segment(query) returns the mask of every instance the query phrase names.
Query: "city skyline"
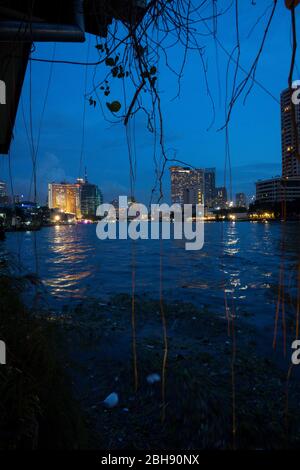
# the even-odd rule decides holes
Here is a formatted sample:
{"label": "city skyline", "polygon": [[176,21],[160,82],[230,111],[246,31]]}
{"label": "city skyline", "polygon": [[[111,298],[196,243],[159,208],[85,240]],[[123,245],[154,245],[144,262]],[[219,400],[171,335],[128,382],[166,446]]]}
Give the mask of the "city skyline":
{"label": "city skyline", "polygon": [[288,88],[281,92],[280,98],[281,122],[281,162],[282,168],[280,176],[265,179],[256,182],[256,201],[260,204],[272,204],[284,202],[292,202],[300,199],[300,164],[298,152],[300,144],[300,104],[292,106],[291,99],[291,92]]}
{"label": "city skyline", "polygon": [[[279,99],[280,93],[287,85],[287,73],[289,69],[289,59],[286,49],[290,49],[289,38],[289,15],[283,6],[279,6],[257,72],[257,81],[266,86],[273,98],[258,86],[254,87],[244,108],[242,101],[237,104],[232,117],[230,132],[233,193],[244,192],[249,196],[255,193],[254,181],[280,174],[280,118]],[[208,131],[213,113],[210,100],[205,91],[205,77],[194,74],[196,56],[191,56],[182,85],[182,99],[171,101],[176,93],[176,78],[172,86],[167,71],[162,70],[160,81],[164,109],[168,119],[165,127],[166,145],[174,149],[171,154],[195,167],[216,167],[218,175],[217,186],[224,186],[225,141],[223,132],[217,132],[224,123],[223,101],[224,97],[223,83],[220,94],[215,66],[211,64],[209,82],[215,103],[216,119],[214,126]],[[47,179],[64,180],[75,180],[79,175],[80,166],[84,84],[85,68],[53,64],[53,74],[41,134],[38,156],[37,175],[39,199],[45,201]],[[109,201],[118,194],[130,194],[128,157],[126,147],[126,136],[123,124],[112,125],[104,120],[98,106],[94,109],[86,104],[85,144],[83,155],[84,164],[93,169],[95,183],[102,187]],[[15,128],[15,136],[11,150],[11,165],[15,193],[29,195],[31,175],[31,158],[25,130],[22,109],[25,110],[25,122],[29,122],[28,110],[30,74],[28,69],[26,76]],[[154,181],[153,153],[151,148],[152,137],[147,130],[147,122],[138,115],[135,125],[137,131],[136,144],[138,153],[136,187],[136,198],[145,202],[149,200]],[[41,109],[49,76],[49,64],[33,62],[32,67],[33,118],[34,141],[37,141],[37,129],[40,122]],[[96,52],[93,43],[88,46],[88,40],[86,44],[56,44],[55,58],[70,57],[85,61],[89,50],[89,61],[94,60]],[[250,27],[258,13],[259,6],[253,7],[253,18],[246,16],[241,4],[240,20],[241,24],[241,46],[249,63],[256,52],[256,43],[246,40]],[[53,57],[54,45],[37,43],[35,56],[45,58]],[[228,22],[220,35],[228,51],[234,38]],[[9,180],[8,159],[1,163],[0,171],[1,179]],[[220,67],[225,70],[228,58],[225,54],[220,57]],[[169,194],[168,174],[164,176],[165,195]],[[279,26],[285,39],[280,41],[276,37],[276,30]],[[87,80],[90,86],[93,70],[87,69]],[[264,25],[257,25],[256,34],[261,36]],[[207,108],[207,112],[200,116],[198,112],[199,106]],[[207,54],[214,56],[213,46],[207,48]],[[116,85],[114,95],[119,98],[120,90]],[[279,70],[277,66],[280,61],[281,66]]]}

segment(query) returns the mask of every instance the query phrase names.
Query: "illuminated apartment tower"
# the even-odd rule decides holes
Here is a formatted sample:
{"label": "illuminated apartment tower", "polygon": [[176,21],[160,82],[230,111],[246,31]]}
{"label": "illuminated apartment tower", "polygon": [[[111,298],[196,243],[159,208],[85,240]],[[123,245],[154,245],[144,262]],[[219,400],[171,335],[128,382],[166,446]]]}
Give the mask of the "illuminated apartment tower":
{"label": "illuminated apartment tower", "polygon": [[204,192],[204,169],[192,169],[185,167],[175,166],[170,167],[171,181],[171,195],[172,203],[180,203],[178,204],[191,203],[187,198],[187,194],[193,193],[193,202],[200,199],[200,192],[203,196]]}
{"label": "illuminated apartment tower", "polygon": [[7,187],[5,182],[0,181],[0,205],[6,205],[8,203],[7,188]]}
{"label": "illuminated apartment tower", "polygon": [[7,187],[5,182],[0,181],[0,197],[5,197],[7,194]]}
{"label": "illuminated apartment tower", "polygon": [[80,189],[81,185],[77,183],[73,184],[62,182],[64,183],[52,183],[48,184],[48,205],[50,209],[58,209],[65,213],[74,214],[78,219],[81,218],[80,203]]}
{"label": "illuminated apartment tower", "polygon": [[[281,122],[282,144],[282,178],[300,176],[300,162],[296,156],[296,137],[298,140],[298,145],[300,150],[300,105],[292,106],[291,99],[291,93],[288,88],[281,93]],[[295,136],[293,121],[293,117],[294,107],[296,112],[297,136]]]}
{"label": "illuminated apartment tower", "polygon": [[[282,176],[256,182],[256,201],[260,203],[274,204],[275,203],[300,201],[300,164],[296,154],[296,137],[298,140],[299,151],[300,149],[300,105],[293,106],[291,93],[288,88],[281,93],[281,113],[282,155]],[[297,136],[294,130],[293,119],[293,110],[295,110],[295,114],[297,129]]]}

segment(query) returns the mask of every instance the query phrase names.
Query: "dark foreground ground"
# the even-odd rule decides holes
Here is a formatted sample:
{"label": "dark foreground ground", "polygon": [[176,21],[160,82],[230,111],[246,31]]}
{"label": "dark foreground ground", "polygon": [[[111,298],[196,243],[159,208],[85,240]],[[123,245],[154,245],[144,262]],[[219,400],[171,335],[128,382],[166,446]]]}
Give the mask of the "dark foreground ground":
{"label": "dark foreground ground", "polygon": [[[122,295],[114,298],[109,303],[93,302],[82,304],[73,309],[65,309],[64,318],[59,320],[64,342],[62,349],[68,354],[66,368],[71,376],[74,390],[86,416],[89,427],[92,431],[92,448],[105,449],[182,450],[195,449],[276,449],[300,447],[300,413],[299,409],[300,389],[295,378],[295,366],[287,383],[287,366],[275,366],[270,344],[264,348],[264,338],[257,330],[248,326],[237,318],[230,322],[188,304],[163,304],[144,298],[137,298],[135,305],[135,342],[132,333],[132,305],[130,296]],[[103,405],[103,401],[112,391],[119,395],[119,404],[109,410]],[[153,384],[147,382],[148,374],[158,374],[160,381]],[[166,320],[167,352],[164,339],[163,316]],[[136,369],[133,351],[136,343]],[[271,354],[263,354],[263,349],[269,349]],[[139,384],[135,392],[136,379]]]}
{"label": "dark foreground ground", "polygon": [[[35,310],[28,311],[20,299],[20,294],[27,282],[6,276],[0,276],[0,336],[8,345],[7,365],[0,368],[0,449],[113,449],[172,450],[230,449],[267,449],[300,448],[300,389],[297,368],[292,369],[288,383],[286,362],[281,364],[271,352],[270,343],[266,348],[263,333],[245,324],[240,318],[226,319],[188,304],[165,304],[139,297],[135,301],[135,339],[132,333],[132,299],[126,295],[114,297],[110,302],[89,301],[66,309],[60,314],[43,309],[41,299],[37,302]],[[113,392],[118,394],[119,403],[109,410],[102,401]],[[152,384],[147,381],[149,374],[157,374],[158,381]]]}

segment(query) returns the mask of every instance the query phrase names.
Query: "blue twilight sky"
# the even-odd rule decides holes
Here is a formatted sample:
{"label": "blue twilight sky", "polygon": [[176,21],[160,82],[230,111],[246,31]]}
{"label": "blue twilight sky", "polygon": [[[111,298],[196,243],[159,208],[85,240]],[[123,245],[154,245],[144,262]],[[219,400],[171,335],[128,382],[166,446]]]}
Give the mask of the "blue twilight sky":
{"label": "blue twilight sky", "polygon": [[[215,44],[207,34],[207,28],[203,24],[199,30],[204,33],[200,40],[205,49],[204,56],[210,89],[214,99],[216,110],[215,124],[208,130],[212,117],[212,107],[206,91],[203,69],[197,52],[189,54],[182,81],[180,97],[172,101],[177,92],[177,79],[161,62],[159,66],[159,81],[164,119],[166,146],[176,153],[177,158],[197,167],[217,167],[217,185],[224,185],[225,133],[217,130],[224,124],[224,106],[228,57],[220,48],[216,51]],[[38,196],[41,203],[46,202],[47,182],[67,180],[72,181],[79,176],[79,165],[82,133],[86,68],[78,65],[54,64],[48,97],[42,123],[37,161]],[[255,85],[245,105],[241,98],[233,111],[230,132],[233,193],[243,191],[250,195],[254,194],[254,180],[280,174],[281,151],[280,146],[280,114],[279,103]],[[99,104],[94,108],[87,103],[86,110],[83,167],[87,166],[89,180],[99,185],[106,201],[123,194],[129,194],[129,163],[125,127],[122,123],[112,124],[104,119]],[[287,87],[291,50],[291,32],[289,12],[284,8],[284,1],[280,0],[257,71],[257,79],[279,100],[281,90]],[[14,192],[29,197],[32,171],[31,155],[24,123],[30,129],[30,71],[28,67],[15,127],[15,134],[11,149],[11,163]],[[241,65],[248,70],[257,53],[272,5],[273,0],[257,0],[253,6],[251,0],[243,0],[240,5]],[[153,147],[153,137],[146,128],[146,122],[143,114],[137,114],[130,136],[135,132],[135,143],[137,166],[135,194],[139,200],[148,203],[154,180]],[[88,38],[85,44],[37,43],[33,57],[52,58],[55,46],[55,58],[78,61],[97,60],[94,37]],[[37,143],[39,126],[51,65],[47,63],[32,62],[32,118],[33,140]],[[230,53],[235,45],[234,15],[232,11],[219,20],[218,36],[224,47]],[[89,67],[87,73],[87,91],[93,88],[93,74],[96,73],[96,81],[100,81],[108,70],[105,66]],[[177,68],[184,49],[176,45],[169,53],[169,62]],[[9,182],[8,157],[0,157],[0,178]],[[112,87],[111,97],[125,104],[119,79]],[[167,170],[164,180],[165,200],[169,200],[170,184]],[[216,54],[219,62],[221,94],[218,87]],[[266,14],[249,36],[252,27],[265,11]],[[133,91],[129,86],[127,96],[128,102]],[[294,79],[300,79],[300,73],[298,67]],[[224,0],[217,3],[226,6],[229,2]],[[100,94],[104,107],[107,100]],[[244,78],[243,72],[239,72],[238,79]],[[231,82],[235,66],[231,66]],[[300,7],[296,18],[300,22]],[[210,16],[207,9],[202,16]]]}

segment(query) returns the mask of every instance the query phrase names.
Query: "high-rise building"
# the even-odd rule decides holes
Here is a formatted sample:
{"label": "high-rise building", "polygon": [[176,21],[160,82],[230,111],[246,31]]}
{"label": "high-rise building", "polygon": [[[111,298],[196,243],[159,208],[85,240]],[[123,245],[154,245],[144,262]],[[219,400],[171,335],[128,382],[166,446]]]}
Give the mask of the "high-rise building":
{"label": "high-rise building", "polygon": [[0,197],[6,196],[7,194],[7,187],[5,182],[0,181]]}
{"label": "high-rise building", "polygon": [[216,207],[225,208],[227,201],[227,192],[226,187],[218,187],[216,188],[214,204]]}
{"label": "high-rise building", "polygon": [[204,169],[204,193],[205,205],[208,207],[212,207],[214,202],[216,187],[216,169],[214,168],[208,168]]}
{"label": "high-rise building", "polygon": [[172,203],[177,203],[181,204],[187,203],[188,194],[191,192],[196,196],[192,198],[199,201],[199,194],[204,194],[204,169],[191,169],[186,167],[174,166],[170,167],[171,181],[171,195]]}
{"label": "high-rise building", "polygon": [[184,191],[184,204],[190,204],[194,205],[199,204],[203,204],[203,191],[199,188],[186,188]]}
{"label": "high-rise building", "polygon": [[242,208],[247,207],[247,198],[245,194],[246,193],[237,193],[236,196],[236,207]]}
{"label": "high-rise building", "polygon": [[266,203],[270,204],[279,203],[283,201],[288,202],[292,202],[300,198],[300,178],[298,177],[284,178],[278,177],[276,178],[272,178],[268,180],[261,180],[256,183],[256,201],[260,203]]}
{"label": "high-rise building", "polygon": [[[282,136],[281,140],[282,150],[282,176],[256,182],[256,202],[261,203],[278,203],[283,201],[290,202],[300,199],[300,162],[297,156],[297,141],[298,143],[298,152],[300,149],[300,105],[294,105],[292,102],[292,97],[290,89],[286,89],[281,94],[281,132]],[[297,130],[297,136],[295,133],[294,118],[295,118]]]}
{"label": "high-rise building", "polygon": [[74,214],[77,218],[81,218],[80,201],[80,190],[81,184],[77,183],[69,183],[64,182],[60,183],[48,183],[48,207],[51,209],[58,209],[65,213]]}
{"label": "high-rise building", "polygon": [[103,200],[102,194],[97,185],[89,183],[85,177],[85,180],[80,183],[80,207],[82,216],[86,218],[94,218],[96,215],[97,207],[102,204]]}
{"label": "high-rise building", "polygon": [[9,200],[7,193],[7,186],[5,182],[0,181],[0,205],[4,205],[8,204]]}
{"label": "high-rise building", "polygon": [[171,195],[172,203],[184,204],[186,199],[186,191],[191,190],[204,192],[204,173],[202,169],[192,169],[185,167],[175,166],[170,167],[171,181]]}
{"label": "high-rise building", "polygon": [[[290,89],[286,89],[281,94],[281,123],[282,145],[282,177],[291,177],[300,176],[300,162],[296,155],[297,141],[298,143],[298,151],[300,148],[300,105],[293,105],[292,102],[291,93]],[[297,135],[295,135],[294,125],[293,122],[296,119]]]}

